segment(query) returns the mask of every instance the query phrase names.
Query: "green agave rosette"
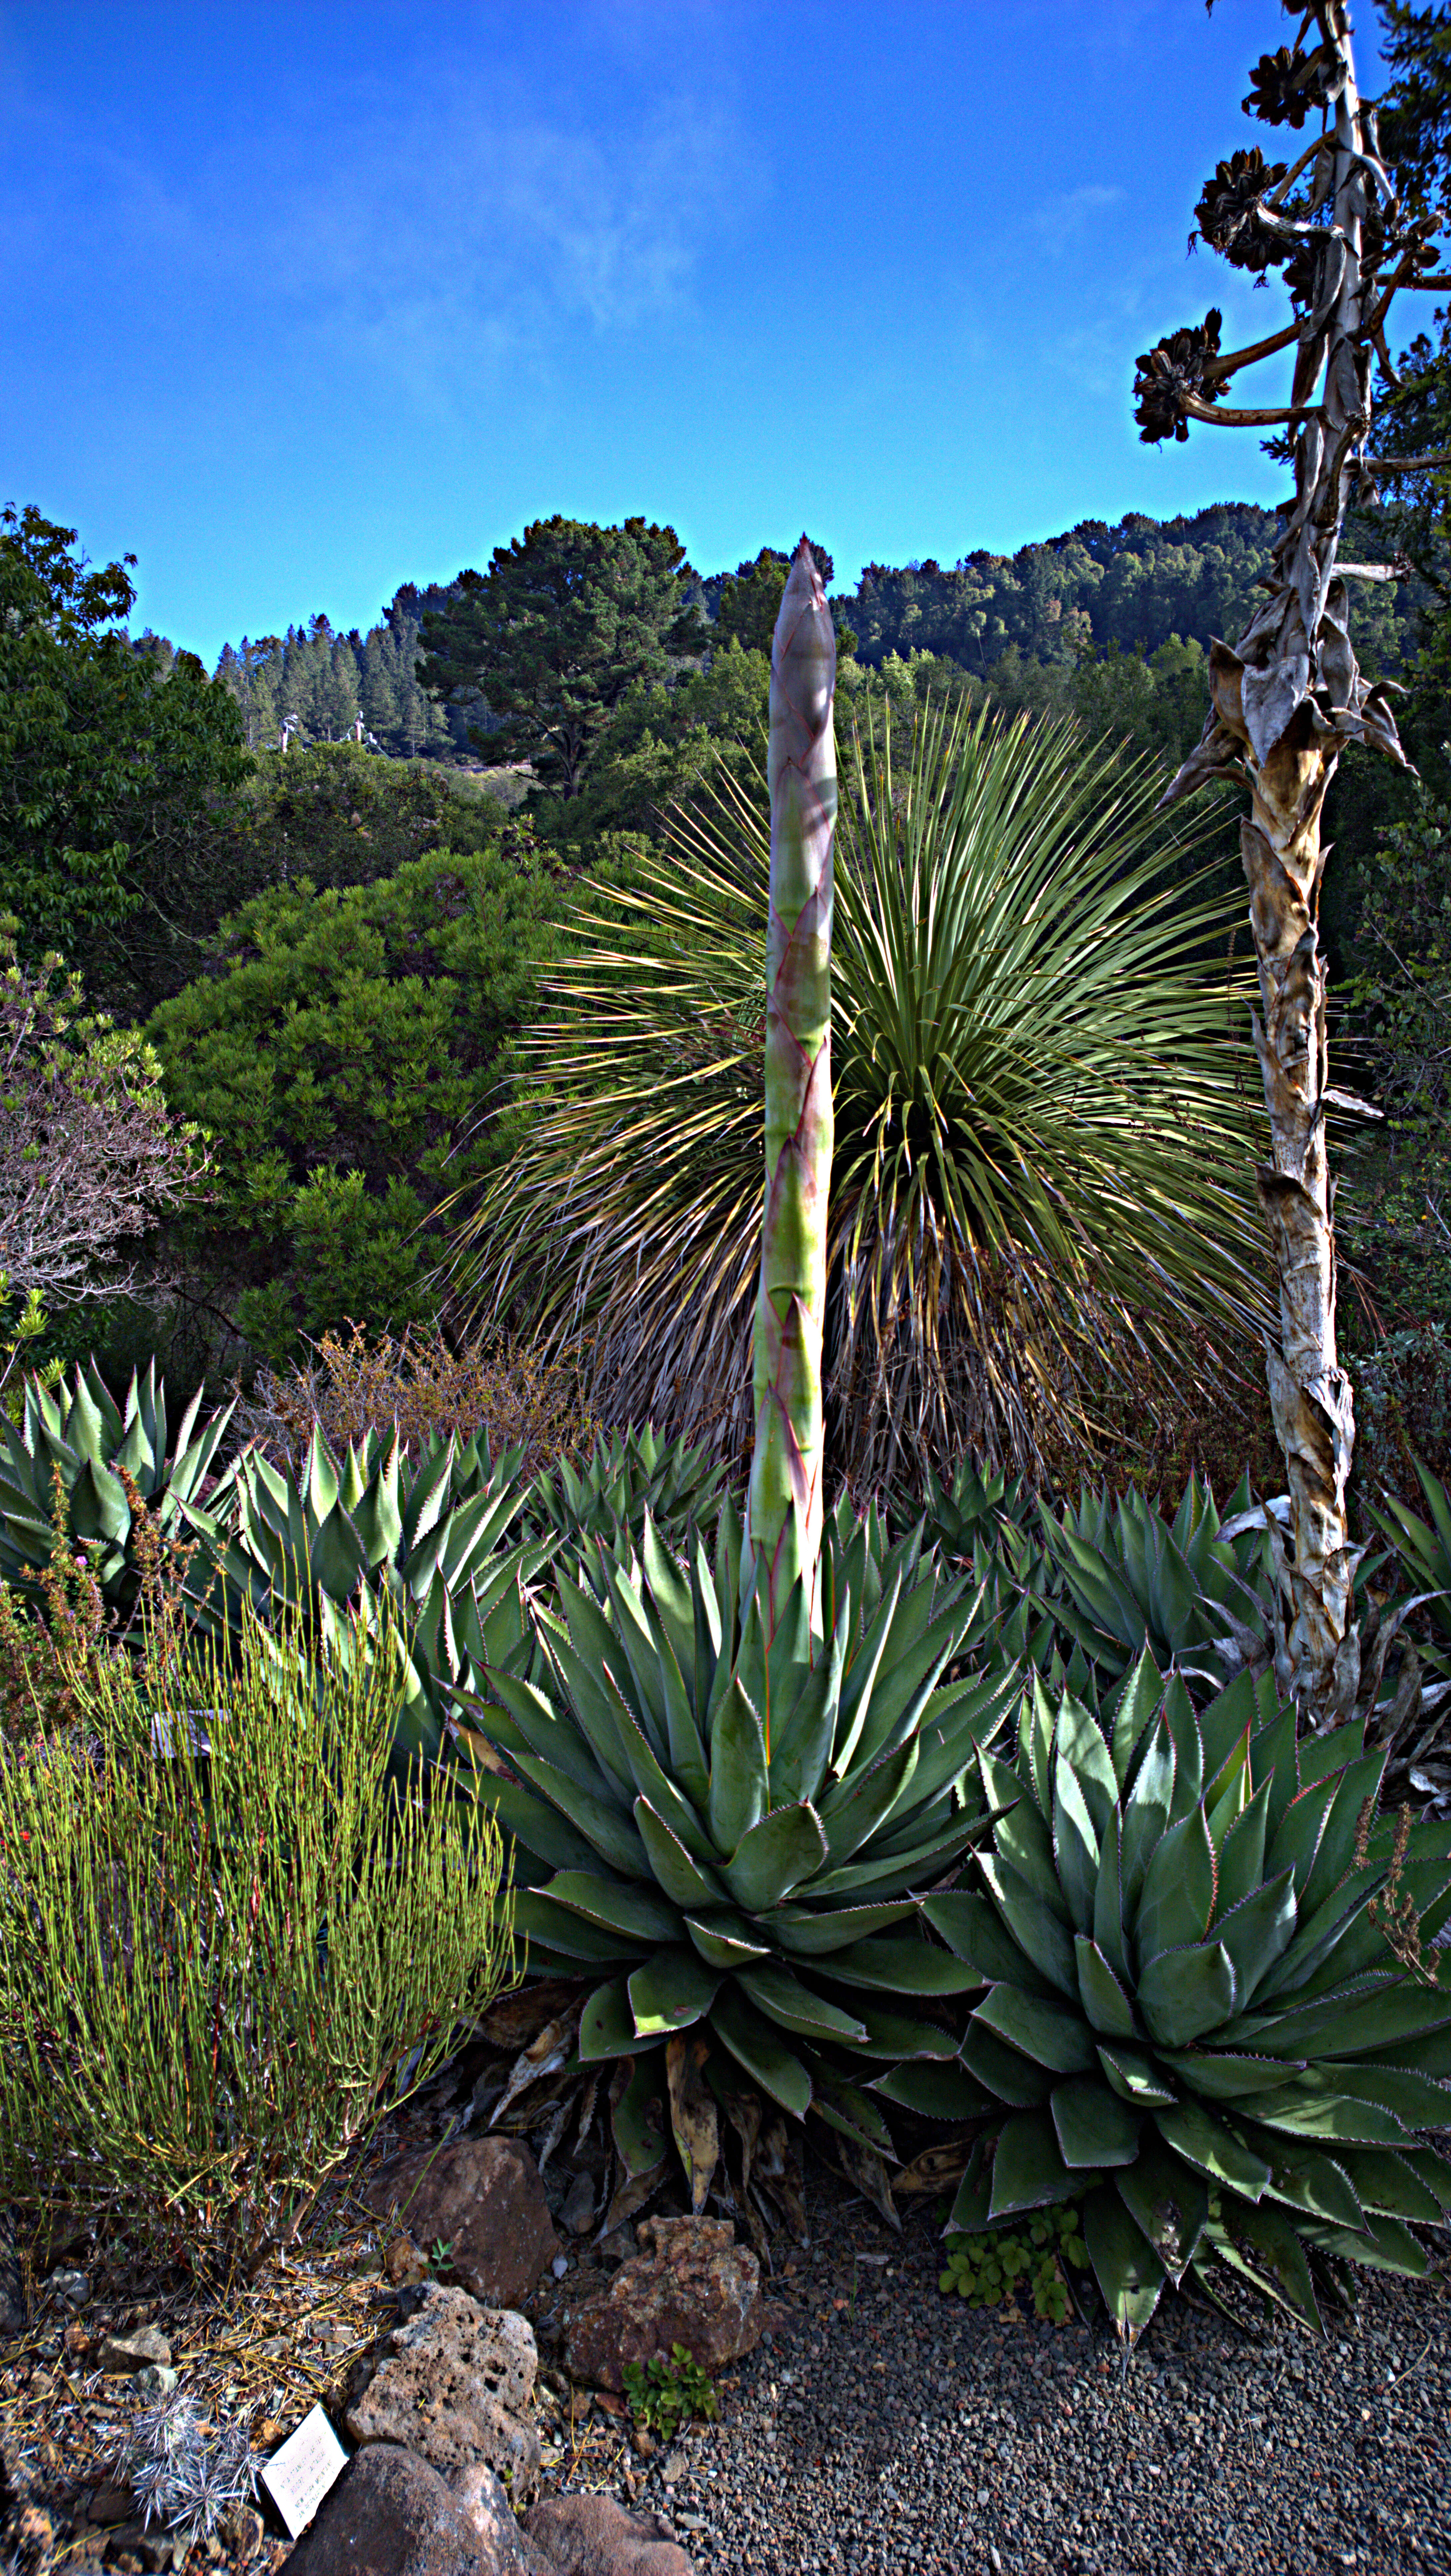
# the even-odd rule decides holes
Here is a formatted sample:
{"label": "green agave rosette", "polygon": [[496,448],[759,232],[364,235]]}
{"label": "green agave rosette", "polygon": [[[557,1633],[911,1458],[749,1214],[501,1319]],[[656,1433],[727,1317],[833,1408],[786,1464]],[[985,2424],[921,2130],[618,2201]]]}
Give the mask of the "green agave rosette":
{"label": "green agave rosette", "polygon": [[[1242,1675],[1198,1714],[1177,1675],[1166,1686],[1146,1654],[1122,1683],[1105,1724],[1069,1695],[1054,1709],[1038,1683],[1022,1708],[1016,1762],[979,1755],[993,1833],[978,1862],[982,1888],[929,1897],[924,1912],[952,1949],[990,1982],[970,2018],[961,2064],[999,2116],[995,2143],[979,2145],[949,2221],[956,2230],[984,2231],[1026,2210],[1081,2199],[1089,2258],[1122,2337],[1132,2344],[1152,2315],[1164,2284],[1190,2275],[1210,2296],[1222,2266],[1320,2328],[1322,2298],[1345,2304],[1355,2262],[1421,2275],[1429,2259],[1413,2228],[1444,2225],[1451,2202],[1451,2164],[1418,2134],[1451,2127],[1451,1981],[1446,1953],[1427,1947],[1425,1972],[1412,1974],[1388,1947],[1383,1924],[1398,1827],[1375,1812],[1386,1755],[1355,1724],[1296,1745],[1293,1710],[1277,1708],[1271,1681]],[[1451,1827],[1412,1824],[1393,1893],[1414,1906],[1425,1942],[1451,1917]]]}
{"label": "green agave rosette", "polygon": [[151,1362],[144,1380],[133,1374],[123,1408],[115,1402],[93,1360],[76,1372],[73,1386],[45,1387],[34,1375],[27,1381],[19,1426],[0,1413],[0,1579],[35,1597],[52,1553],[58,1477],[69,1537],[88,1543],[88,1561],[108,1610],[124,1621],[135,1609],[141,1581],[127,1496],[118,1470],[127,1470],[166,1541],[204,1534],[213,1526],[197,1501],[233,1411],[231,1403],[196,1429],[203,1393],[199,1388],[184,1413],[170,1446],[165,1385]]}
{"label": "green agave rosette", "polygon": [[637,1574],[602,1551],[592,1569],[599,1591],[562,1577],[539,1623],[547,1671],[541,1681],[493,1671],[472,1719],[501,1767],[481,1784],[516,1843],[517,1928],[530,1942],[530,1966],[595,1980],[578,2031],[579,2060],[643,2059],[683,2032],[698,2033],[707,2065],[799,2117],[813,2108],[861,2147],[892,2153],[881,2098],[952,2118],[982,2098],[956,2061],[963,1996],[982,1978],[927,1931],[919,1892],[948,1874],[985,1821],[978,1764],[1017,1694],[1014,1669],[951,1675],[973,1609],[961,1582],[944,1582],[916,1539],[888,1548],[879,1516],[828,1521],[821,1565],[821,1632],[813,1633],[804,1583],[792,1583],[767,1645],[765,1569],[743,1598],[740,1517],[726,1499],[710,1556],[698,1535],[678,1562],[648,1525]]}
{"label": "green agave rosette", "polygon": [[297,1481],[254,1448],[237,1459],[210,1507],[224,1522],[221,1538],[202,1547],[189,1579],[189,1605],[198,1633],[214,1640],[239,1638],[245,1607],[269,1622],[301,1613],[330,1648],[354,1652],[359,1608],[368,1637],[386,1636],[399,1661],[404,1694],[395,1727],[394,1752],[435,1762],[452,1745],[458,1694],[476,1687],[493,1666],[527,1669],[534,1654],[523,1590],[553,1553],[549,1538],[516,1540],[526,1490],[514,1481],[518,1451],[491,1463],[485,1442],[432,1438],[417,1458],[371,1432],[339,1460],[316,1425]]}

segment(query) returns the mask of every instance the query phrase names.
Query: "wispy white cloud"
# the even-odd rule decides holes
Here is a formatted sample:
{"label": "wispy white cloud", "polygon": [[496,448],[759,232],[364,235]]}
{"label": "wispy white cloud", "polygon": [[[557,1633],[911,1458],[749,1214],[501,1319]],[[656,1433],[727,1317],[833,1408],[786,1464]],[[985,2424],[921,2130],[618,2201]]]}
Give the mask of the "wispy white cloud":
{"label": "wispy white cloud", "polygon": [[234,135],[201,150],[184,171],[107,136],[28,136],[26,192],[0,187],[0,249],[15,279],[32,258],[60,297],[72,289],[83,306],[100,277],[130,279],[150,323],[200,321],[221,301],[269,314],[277,336],[355,367],[391,367],[415,386],[477,383],[510,368],[551,375],[583,333],[599,339],[673,327],[687,336],[700,328],[700,271],[713,246],[753,211],[768,180],[743,146],[730,96],[658,87],[624,120],[542,112],[528,102],[479,105],[476,81],[406,106],[357,91],[342,109],[334,101],[311,160],[304,132]]}
{"label": "wispy white cloud", "polygon": [[1050,241],[1064,243],[1081,234],[1086,226],[1106,209],[1123,201],[1126,191],[1120,186],[1101,183],[1087,183],[1052,196],[1034,211],[1030,219],[1032,230]]}

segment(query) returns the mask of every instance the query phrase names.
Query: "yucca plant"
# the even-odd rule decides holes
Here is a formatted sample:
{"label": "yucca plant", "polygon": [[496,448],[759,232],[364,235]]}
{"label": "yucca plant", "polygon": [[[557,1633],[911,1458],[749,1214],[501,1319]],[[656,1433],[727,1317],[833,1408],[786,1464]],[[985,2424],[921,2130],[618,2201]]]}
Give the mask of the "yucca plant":
{"label": "yucca plant", "polygon": [[1376,1814],[1386,1755],[1355,1725],[1297,1745],[1294,1708],[1276,1705],[1273,1677],[1242,1675],[1196,1715],[1181,1677],[1162,1678],[1146,1652],[1123,1681],[1104,1722],[1068,1694],[1055,1707],[1038,1682],[1022,1703],[1015,1763],[979,1755],[993,1838],[976,1863],[981,1886],[929,1896],[923,1911],[951,1948],[989,1982],[972,2015],[961,2056],[996,2136],[979,2144],[949,2224],[976,2233],[1026,2210],[1081,2200],[1087,2253],[1121,2337],[1132,2344],[1152,2315],[1164,2284],[1190,2276],[1210,2296],[1225,2269],[1319,2327],[1321,2298],[1344,2301],[1356,2261],[1417,2275],[1429,2269],[1413,2225],[1442,2225],[1451,2206],[1451,2164],[1417,2137],[1451,2123],[1451,1962],[1423,1945],[1451,1916],[1451,1828]]}
{"label": "yucca plant", "polygon": [[73,1385],[48,1385],[34,1375],[27,1381],[19,1426],[0,1415],[0,1578],[35,1599],[56,1539],[57,1477],[70,1540],[82,1541],[108,1613],[122,1626],[133,1618],[142,1580],[130,1501],[118,1469],[127,1470],[166,1546],[206,1532],[212,1521],[200,1508],[200,1492],[212,1469],[233,1409],[227,1404],[197,1429],[203,1390],[193,1395],[169,1443],[166,1389],[152,1362],[143,1381],[134,1372],[123,1406],[112,1397],[93,1359],[75,1373]]}
{"label": "yucca plant", "polygon": [[540,1684],[493,1669],[470,1722],[495,1756],[479,1788],[516,1841],[517,1927],[529,1937],[531,1967],[597,1980],[578,2029],[579,2063],[640,2056],[699,2026],[717,2062],[799,2117],[811,2108],[860,2144],[889,2153],[891,2136],[867,2086],[902,2101],[970,2100],[951,2064],[957,2038],[930,2015],[935,2000],[968,1991],[979,1979],[924,1933],[921,1890],[952,1870],[983,1820],[976,1751],[991,1740],[1016,1692],[1013,1669],[949,1676],[972,1611],[963,1580],[944,1581],[913,1539],[890,1546],[878,1515],[857,1522],[843,1502],[828,1524],[819,1581],[821,1634],[813,1639],[808,1582],[794,1581],[768,1645],[764,1579],[744,1589],[742,1525],[729,1496],[721,1506],[712,1558],[698,1536],[681,1564],[647,1524],[639,1578],[602,1558],[603,1599],[564,1576],[538,1622],[547,1670]]}
{"label": "yucca plant", "polygon": [[[832,987],[836,1146],[827,1227],[827,1368],[840,1459],[858,1490],[884,1490],[972,1453],[990,1468],[1038,1466],[1042,1421],[1089,1415],[1106,1370],[1178,1369],[1183,1316],[1253,1307],[1258,1246],[1248,1181],[1252,1142],[1224,1003],[1228,902],[1195,889],[1165,899],[1165,852],[1149,848],[1153,774],[1062,726],[938,711],[922,716],[905,773],[869,734],[838,822]],[[590,1336],[595,1407],[740,1449],[752,1425],[747,1366],[759,1262],[764,1023],[758,943],[770,869],[765,801],[728,789],[667,819],[661,857],[644,860],[633,891],[580,897],[577,957],[546,983],[553,1013],[522,1040],[533,1123],[457,1240],[457,1289],[478,1310],[525,1310],[549,1349]]]}

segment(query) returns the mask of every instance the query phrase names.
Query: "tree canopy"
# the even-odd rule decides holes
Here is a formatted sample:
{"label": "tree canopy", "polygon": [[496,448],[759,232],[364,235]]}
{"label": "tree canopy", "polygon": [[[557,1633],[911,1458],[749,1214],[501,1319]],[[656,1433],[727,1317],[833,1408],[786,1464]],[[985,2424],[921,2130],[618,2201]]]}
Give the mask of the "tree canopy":
{"label": "tree canopy", "polygon": [[496,724],[492,731],[471,725],[471,738],[495,760],[529,757],[540,783],[568,801],[580,792],[592,750],[614,707],[633,685],[666,676],[672,660],[702,650],[709,633],[687,594],[689,571],[676,531],[635,518],[611,528],[557,517],[531,524],[520,539],[495,549],[487,575],[467,569],[423,622],[417,677],[434,699],[453,703],[482,696]]}
{"label": "tree canopy", "polygon": [[136,597],[129,575],[132,555],[98,570],[77,549],[76,531],[51,523],[31,504],[0,511],[0,870],[22,957],[58,950],[102,986],[153,917],[167,917],[189,881],[196,838],[232,800],[249,769],[243,730],[231,697],[213,687],[197,657],[132,646],[123,623]]}

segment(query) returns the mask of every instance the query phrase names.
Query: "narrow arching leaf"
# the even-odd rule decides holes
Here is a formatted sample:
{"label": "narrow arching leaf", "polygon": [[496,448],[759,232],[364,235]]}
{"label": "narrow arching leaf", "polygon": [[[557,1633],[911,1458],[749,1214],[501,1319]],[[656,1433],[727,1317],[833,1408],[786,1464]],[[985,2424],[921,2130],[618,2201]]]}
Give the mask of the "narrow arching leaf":
{"label": "narrow arching leaf", "polygon": [[712,2029],[750,2077],[773,2100],[794,2116],[803,2118],[812,2098],[811,2079],[800,2057],[785,2044],[777,2028],[754,2008],[732,1983],[719,1993],[712,2016]]}
{"label": "narrow arching leaf", "polygon": [[1083,2172],[1065,2165],[1051,2117],[1041,2110],[1016,2114],[1006,2122],[998,2139],[993,2165],[990,2213],[994,2220],[1025,2209],[1062,2203],[1084,2188]]}
{"label": "narrow arching leaf", "polygon": [[919,1912],[919,1900],[908,1898],[882,1904],[812,1910],[805,1906],[779,1908],[773,1918],[773,1929],[784,1950],[803,1957],[821,1957],[882,1932]]}
{"label": "narrow arching leaf", "polygon": [[972,2014],[974,2026],[988,2031],[1048,2069],[1063,2073],[1088,2072],[1095,2064],[1095,2051],[1090,2032],[1081,2015],[1055,2002],[1043,2002],[1010,1986],[992,1986]]}
{"label": "narrow arching leaf", "polygon": [[1169,2108],[1156,2110],[1153,2115],[1160,2134],[1168,2146],[1201,2171],[1254,2201],[1260,2198],[1269,2180],[1269,2163],[1245,2147],[1226,2123],[1189,2098]]}
{"label": "narrow arching leaf", "polygon": [[722,1857],[730,1855],[767,1810],[769,1794],[765,1746],[759,1715],[749,1702],[738,1678],[733,1677],[713,1721],[709,1748],[710,1776],[708,1819],[711,1840]]}
{"label": "narrow arching leaf", "polygon": [[1124,2043],[1099,2040],[1096,2044],[1096,2054],[1103,2073],[1110,2086],[1125,2100],[1152,2108],[1172,2105],[1177,2099],[1175,2089],[1147,2054]]}
{"label": "narrow arching leaf", "polygon": [[1095,1943],[1080,1935],[1075,1943],[1080,1995],[1083,2009],[1094,2032],[1110,2039],[1133,2039],[1136,2027],[1132,2007],[1128,1996],[1102,1952]]}
{"label": "narrow arching leaf", "polygon": [[685,1927],[694,1946],[708,1965],[724,1969],[753,1964],[771,1956],[770,1943],[740,1917],[723,1910],[709,1917],[689,1913],[685,1914]]}
{"label": "narrow arching leaf", "polygon": [[1090,2262],[1121,2342],[1131,2350],[1152,2318],[1165,2280],[1165,2269],[1159,2257],[1110,2184],[1092,2192],[1084,2206],[1083,2232]]}
{"label": "narrow arching leaf", "polygon": [[1142,2137],[1139,2153],[1132,2165],[1114,2176],[1115,2187],[1128,2212],[1152,2247],[1176,2288],[1195,2251],[1208,2218],[1209,2195],[1204,2176],[1173,2153],[1150,2131]]}
{"label": "narrow arching leaf", "polygon": [[625,1979],[621,1977],[597,1988],[586,2002],[580,2020],[578,2047],[581,2063],[608,2061],[631,2053],[638,2044]]}
{"label": "narrow arching leaf", "polygon": [[1168,1827],[1174,1792],[1176,1756],[1173,1741],[1162,1717],[1155,1724],[1143,1748],[1133,1786],[1124,1805],[1120,1871],[1124,1919],[1130,1921],[1135,1917],[1148,1866]]}
{"label": "narrow arching leaf", "polygon": [[740,1991],[770,2020],[790,2032],[823,2044],[857,2044],[867,2039],[865,2025],[852,2014],[812,1991],[789,1972],[773,1967],[741,1967],[735,1974]]}
{"label": "narrow arching leaf", "polygon": [[1141,1970],[1161,1953],[1199,1942],[1207,1929],[1215,1907],[1215,1857],[1203,1805],[1197,1805],[1166,1832],[1149,1859],[1133,1924],[1134,1937]]}
{"label": "narrow arching leaf", "polygon": [[1236,1988],[1233,1965],[1222,1944],[1212,1942],[1163,1952],[1142,1967],[1137,1992],[1139,2007],[1152,2037],[1168,2048],[1183,2048],[1196,2038],[1228,2020],[1234,2009]]}
{"label": "narrow arching leaf", "polygon": [[541,1892],[556,1905],[567,1908],[609,1932],[636,1941],[674,1941],[679,1939],[680,1921],[677,1911],[638,1883],[621,1883],[579,1872],[561,1872],[551,1879]]}
{"label": "narrow arching leaf", "polygon": [[1038,2062],[996,2037],[986,2026],[975,2019],[969,2024],[960,2053],[963,2065],[970,2075],[999,2101],[1012,2107],[1028,2108],[1047,2101],[1054,2077]]}

